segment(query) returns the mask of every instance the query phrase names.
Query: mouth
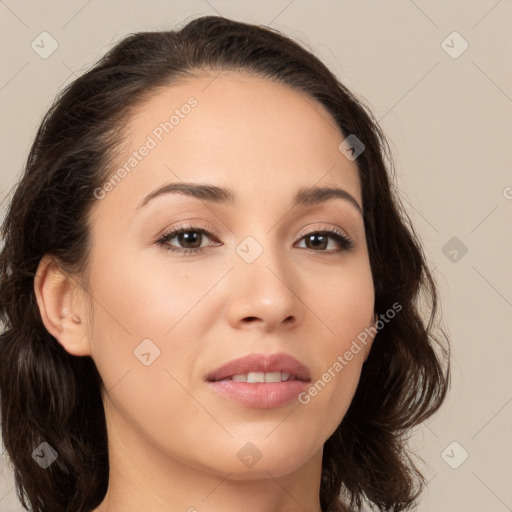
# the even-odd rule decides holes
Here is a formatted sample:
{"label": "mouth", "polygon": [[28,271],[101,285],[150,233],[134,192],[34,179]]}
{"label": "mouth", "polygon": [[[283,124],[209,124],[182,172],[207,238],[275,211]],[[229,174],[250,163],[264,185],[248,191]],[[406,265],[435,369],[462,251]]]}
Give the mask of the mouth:
{"label": "mouth", "polygon": [[213,391],[228,399],[246,407],[257,408],[276,408],[287,404],[298,396],[311,383],[311,374],[309,368],[288,354],[282,353],[278,354],[254,354],[231,361],[207,375],[205,380]]}

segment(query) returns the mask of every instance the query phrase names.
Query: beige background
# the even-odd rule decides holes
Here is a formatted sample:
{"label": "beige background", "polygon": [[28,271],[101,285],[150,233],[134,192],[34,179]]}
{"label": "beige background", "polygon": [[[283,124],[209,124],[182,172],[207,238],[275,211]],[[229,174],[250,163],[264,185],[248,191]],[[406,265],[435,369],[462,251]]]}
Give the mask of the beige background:
{"label": "beige background", "polygon": [[[1,136],[0,215],[4,215],[6,196],[20,173],[36,128],[57,91],[100,57],[117,39],[130,32],[154,28],[170,28],[183,20],[217,12],[228,17],[273,26],[305,43],[358,95],[372,107],[389,138],[395,155],[400,189],[424,244],[426,253],[440,284],[445,326],[451,335],[454,353],[452,387],[444,408],[415,432],[411,443],[425,461],[425,472],[430,481],[419,510],[426,512],[503,512],[512,510],[512,450],[511,441],[512,407],[511,353],[512,307],[511,236],[512,196],[512,76],[511,59],[512,0],[472,1],[315,1],[291,0],[249,2],[230,0],[158,1],[0,1],[1,66],[0,71]],[[6,455],[0,475],[0,510],[7,512],[20,512]],[[43,30],[49,32],[59,45],[53,54],[44,60],[30,46]],[[464,256],[456,246],[446,245],[454,236],[469,249]],[[456,30],[470,46],[458,58],[452,58],[465,44],[458,36],[446,37]],[[461,462],[464,449],[470,456],[455,470],[451,466]]]}

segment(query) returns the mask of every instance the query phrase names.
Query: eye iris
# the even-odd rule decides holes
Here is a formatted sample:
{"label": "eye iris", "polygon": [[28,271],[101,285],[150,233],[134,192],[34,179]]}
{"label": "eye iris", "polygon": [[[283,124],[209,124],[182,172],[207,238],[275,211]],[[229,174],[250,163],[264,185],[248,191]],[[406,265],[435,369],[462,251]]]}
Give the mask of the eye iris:
{"label": "eye iris", "polygon": [[[308,246],[308,248],[318,248],[325,249],[327,245],[328,239],[328,237],[322,234],[311,234],[306,237],[306,246]],[[314,241],[316,239],[321,239],[319,244],[315,244]],[[308,242],[310,242],[313,241],[313,247],[309,247]]]}
{"label": "eye iris", "polygon": [[[199,248],[201,245],[201,238],[202,234],[197,231],[189,231],[187,232],[183,232],[177,235],[178,236],[178,240],[180,244],[185,244],[184,248]],[[186,245],[188,244],[192,244],[192,247]]]}

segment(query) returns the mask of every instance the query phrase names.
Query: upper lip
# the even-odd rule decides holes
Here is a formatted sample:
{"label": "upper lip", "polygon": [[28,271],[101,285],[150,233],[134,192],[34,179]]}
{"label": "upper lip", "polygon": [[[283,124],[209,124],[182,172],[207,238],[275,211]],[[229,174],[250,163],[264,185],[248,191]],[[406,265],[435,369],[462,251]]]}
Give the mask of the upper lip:
{"label": "upper lip", "polygon": [[246,374],[250,372],[281,372],[288,373],[295,376],[297,380],[311,381],[311,374],[309,368],[290,355],[283,353],[275,354],[253,354],[232,360],[213,371],[208,374],[206,378],[207,381],[218,381],[235,375]]}

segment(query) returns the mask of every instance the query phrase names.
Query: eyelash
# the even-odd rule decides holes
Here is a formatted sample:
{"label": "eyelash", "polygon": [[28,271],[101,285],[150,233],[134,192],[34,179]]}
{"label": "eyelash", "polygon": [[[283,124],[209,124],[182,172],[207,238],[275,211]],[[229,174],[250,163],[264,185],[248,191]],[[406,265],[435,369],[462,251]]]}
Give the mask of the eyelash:
{"label": "eyelash", "polygon": [[[211,231],[192,225],[185,225],[171,229],[160,236],[156,242],[156,244],[171,252],[177,252],[187,256],[204,253],[205,247],[192,249],[188,248],[177,248],[169,246],[167,242],[176,236],[183,233],[191,232],[204,234],[210,238],[218,238],[216,234]],[[308,236],[315,234],[320,235],[330,235],[331,238],[335,239],[342,248],[341,250],[320,251],[312,249],[306,249],[314,253],[322,253],[329,255],[339,254],[340,252],[349,251],[354,248],[354,242],[346,234],[335,228],[330,227],[323,229],[309,232],[302,235],[299,240],[301,240]]]}

